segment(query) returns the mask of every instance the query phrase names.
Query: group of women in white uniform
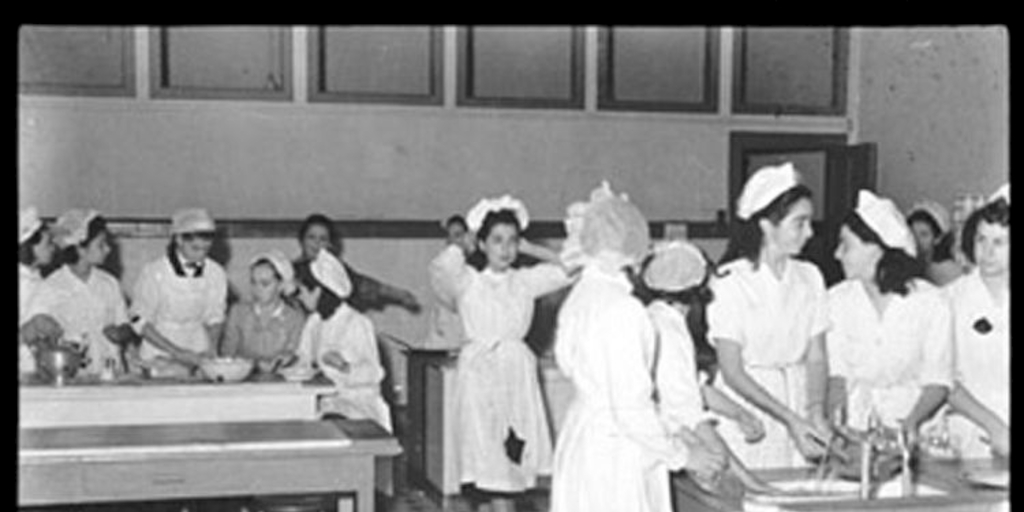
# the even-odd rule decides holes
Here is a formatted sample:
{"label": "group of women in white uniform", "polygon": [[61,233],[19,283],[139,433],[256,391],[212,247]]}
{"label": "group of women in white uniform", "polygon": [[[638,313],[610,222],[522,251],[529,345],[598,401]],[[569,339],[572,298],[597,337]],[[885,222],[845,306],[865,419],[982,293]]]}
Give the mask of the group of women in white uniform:
{"label": "group of women in white uniform", "polygon": [[[19,362],[23,374],[30,375],[36,370],[33,349],[42,341],[76,342],[84,351],[87,363],[81,373],[96,376],[109,369],[113,374],[145,372],[184,376],[194,373],[206,357],[237,356],[255,360],[257,371],[268,373],[281,369],[318,369],[336,384],[337,392],[322,402],[322,411],[357,419],[368,418],[391,430],[391,414],[379,388],[384,376],[372,322],[346,302],[354,289],[344,264],[329,250],[331,243],[318,244],[304,259],[297,276],[293,265],[276,249],[256,256],[249,264],[252,298],[227,308],[228,281],[224,268],[208,256],[217,230],[213,220],[204,209],[181,209],[171,217],[171,239],[164,255],[144,265],[132,289],[129,308],[117,279],[100,267],[111,251],[105,218],[94,210],[71,210],[61,215],[52,226],[46,226],[32,207],[20,213]],[[60,265],[44,279],[40,271],[53,263]],[[53,261],[55,241],[58,260]]]}
{"label": "group of women in white uniform", "polygon": [[[551,511],[670,510],[669,471],[686,469],[699,481],[713,482],[722,471],[734,469],[747,487],[764,487],[747,469],[803,465],[822,456],[837,424],[863,429],[873,415],[889,430],[902,429],[917,443],[936,417],[950,417],[949,428],[964,456],[1009,456],[1008,265],[1009,187],[1005,186],[968,219],[961,240],[972,268],[943,288],[928,282],[925,265],[937,260],[930,254],[920,258],[913,226],[892,201],[863,189],[839,230],[835,258],[841,263],[846,279],[828,289],[816,266],[797,257],[813,234],[811,193],[792,164],[761,168],[748,179],[736,206],[736,225],[720,264],[713,270],[696,247],[683,240],[651,246],[646,220],[633,203],[604,184],[586,201],[569,206],[564,247],[557,256],[520,238],[529,221],[524,204],[508,196],[480,201],[467,215],[468,235],[486,257],[482,271],[465,263],[472,248],[454,238],[430,265],[435,290],[461,319],[465,340],[459,354],[457,385],[457,445],[461,482],[483,493],[493,510],[514,510],[516,494],[534,486],[538,475],[552,473]],[[568,285],[572,288],[559,313],[554,351],[559,368],[574,384],[574,396],[552,451],[534,356],[523,343],[536,297]],[[646,309],[635,293],[643,287],[668,297],[705,292],[707,335],[717,357],[718,379],[697,371],[693,343],[684,318],[686,300],[654,300]],[[512,265],[519,250],[535,253],[544,263],[523,269]]]}
{"label": "group of women in white uniform", "polygon": [[[746,468],[801,465],[822,455],[839,416],[851,427],[863,428],[871,416],[915,439],[939,409],[964,456],[1009,455],[1009,185],[968,218],[960,242],[972,268],[942,289],[926,281],[923,263],[913,232],[921,216],[904,217],[893,202],[864,189],[841,226],[836,254],[846,278],[828,290],[816,266],[797,258],[813,233],[811,193],[791,164],[761,168],[747,181],[736,206],[736,225],[722,260],[714,271],[694,245],[680,241],[651,247],[647,222],[634,204],[605,184],[568,209],[565,243],[559,253],[521,237],[530,220],[524,203],[509,196],[482,200],[466,214],[464,230],[429,265],[432,286],[461,326],[456,386],[457,450],[461,482],[483,493],[493,511],[514,510],[516,495],[535,486],[539,475],[552,474],[552,511],[669,511],[669,472],[684,469],[707,482],[732,466],[748,486],[759,485]],[[99,267],[109,251],[104,221],[96,212],[76,210],[61,216],[52,229],[64,266],[42,281],[39,272],[54,253],[46,227],[31,208],[22,212],[20,227],[20,334],[26,344],[39,337],[62,336],[88,344],[99,362],[111,358],[107,330],[129,324],[143,339],[140,360],[164,356],[193,367],[210,354],[225,324],[226,277],[223,268],[208,256],[215,225],[203,209],[175,213],[167,255],[147,264],[135,285],[131,308],[126,308],[116,280]],[[248,331],[259,331],[261,314],[275,314],[298,280],[298,302],[310,316],[301,329],[280,327],[283,350],[263,351],[275,364],[318,365],[339,387],[337,398],[328,408],[348,417],[370,417],[390,429],[389,412],[378,391],[383,376],[370,322],[344,300],[354,292],[353,272],[311,235],[309,221],[300,238],[310,248],[294,269],[281,255],[263,255],[253,260],[253,281],[280,283],[238,315],[229,346]],[[559,366],[576,390],[557,440],[553,444],[537,375],[537,359],[524,342],[537,297],[567,286],[573,287],[560,310],[554,352]],[[717,357],[718,379],[699,373],[680,291],[705,295],[707,335]],[[643,287],[667,294],[645,307],[636,294]],[[542,261],[526,268],[514,264],[520,252]],[[484,255],[482,266],[466,262],[474,248]]]}

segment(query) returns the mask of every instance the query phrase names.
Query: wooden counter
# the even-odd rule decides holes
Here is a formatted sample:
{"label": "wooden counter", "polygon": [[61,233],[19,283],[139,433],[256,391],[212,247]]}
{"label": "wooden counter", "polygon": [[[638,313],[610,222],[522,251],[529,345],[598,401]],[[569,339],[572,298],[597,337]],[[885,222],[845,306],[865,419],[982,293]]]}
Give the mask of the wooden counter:
{"label": "wooden counter", "polygon": [[138,381],[109,384],[89,380],[62,386],[23,384],[19,386],[19,426],[26,428],[114,425],[125,425],[289,420],[317,420],[317,400],[319,396],[335,392],[329,381],[213,383],[195,380]]}
{"label": "wooden counter", "polygon": [[19,431],[18,506],[284,494],[344,493],[338,507],[347,507],[353,498],[355,511],[374,512],[375,461],[401,453],[397,440],[371,421],[288,421],[269,422],[199,423],[158,425],[59,427],[42,429],[24,428]]}

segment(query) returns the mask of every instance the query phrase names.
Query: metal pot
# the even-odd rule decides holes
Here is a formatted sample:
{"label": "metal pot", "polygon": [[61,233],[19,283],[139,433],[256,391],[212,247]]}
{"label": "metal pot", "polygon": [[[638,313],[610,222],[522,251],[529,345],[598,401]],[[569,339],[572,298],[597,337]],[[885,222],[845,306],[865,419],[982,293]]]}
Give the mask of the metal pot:
{"label": "metal pot", "polygon": [[46,380],[58,386],[62,385],[75,376],[78,370],[83,366],[84,360],[82,351],[73,347],[65,345],[39,347],[35,353],[38,373]]}

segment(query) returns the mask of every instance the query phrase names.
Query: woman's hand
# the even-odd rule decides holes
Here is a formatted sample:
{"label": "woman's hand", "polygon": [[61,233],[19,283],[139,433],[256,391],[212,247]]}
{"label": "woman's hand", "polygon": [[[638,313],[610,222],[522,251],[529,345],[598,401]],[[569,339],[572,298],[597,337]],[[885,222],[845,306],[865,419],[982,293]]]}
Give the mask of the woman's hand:
{"label": "woman's hand", "polygon": [[763,422],[754,414],[747,410],[743,410],[740,414],[737,420],[737,424],[744,436],[745,441],[752,444],[761,441],[765,436],[766,432]]}
{"label": "woman's hand", "polygon": [[796,418],[788,422],[787,429],[797,448],[806,459],[818,459],[825,455],[825,448],[829,442],[830,433],[826,431],[822,431],[810,422],[802,418]]}
{"label": "woman's hand", "polygon": [[350,364],[336,351],[330,351],[323,355],[322,359],[325,364],[331,366],[344,373],[348,372],[350,368]]}
{"label": "woman's hand", "polygon": [[1010,435],[1009,428],[1005,425],[999,425],[990,431],[989,432],[989,440],[992,452],[1001,457],[1010,457]]}
{"label": "woman's hand", "polygon": [[274,355],[271,361],[273,365],[276,365],[276,369],[280,369],[289,366],[295,363],[298,358],[297,354],[292,350],[286,349],[282,349]]}

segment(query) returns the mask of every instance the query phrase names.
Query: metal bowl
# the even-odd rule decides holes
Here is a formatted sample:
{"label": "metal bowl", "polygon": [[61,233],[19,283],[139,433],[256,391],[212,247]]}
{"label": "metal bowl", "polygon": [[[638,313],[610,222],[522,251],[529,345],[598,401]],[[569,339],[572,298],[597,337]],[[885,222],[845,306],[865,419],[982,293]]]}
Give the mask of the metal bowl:
{"label": "metal bowl", "polygon": [[83,363],[83,356],[80,351],[65,345],[39,347],[35,353],[38,373],[47,381],[60,385],[73,378],[81,367]]}
{"label": "metal bowl", "polygon": [[253,371],[253,361],[248,359],[231,357],[220,357],[203,359],[200,363],[200,367],[204,375],[209,379],[216,382],[238,382],[244,380]]}

